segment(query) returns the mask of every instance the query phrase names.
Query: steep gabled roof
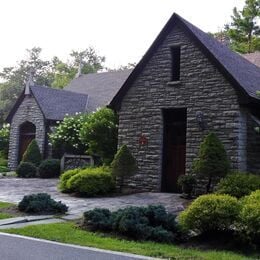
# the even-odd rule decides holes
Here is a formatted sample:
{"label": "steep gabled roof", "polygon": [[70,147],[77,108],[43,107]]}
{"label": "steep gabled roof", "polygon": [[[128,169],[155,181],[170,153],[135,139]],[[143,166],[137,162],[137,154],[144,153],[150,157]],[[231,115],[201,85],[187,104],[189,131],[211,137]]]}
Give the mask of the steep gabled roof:
{"label": "steep gabled roof", "polygon": [[30,86],[32,93],[40,107],[46,119],[51,120],[62,120],[66,114],[70,115],[74,115],[78,112],[85,112],[87,104],[88,96],[84,94],[75,93],[70,91],[50,88],[51,87],[35,86]]}
{"label": "steep gabled roof", "polygon": [[[37,86],[34,85],[29,87],[32,95],[35,99],[41,110],[46,120],[63,120],[66,114],[70,115],[74,115],[78,112],[85,112],[88,100],[88,96],[84,94],[74,93],[70,91],[63,90],[50,88],[51,87]],[[21,95],[18,99],[8,116],[6,120],[7,122],[11,122],[13,116],[19,107],[23,100],[24,96],[24,90]]]}
{"label": "steep gabled roof", "polygon": [[203,52],[215,65],[239,92],[246,98],[247,102],[251,102],[260,103],[260,98],[256,95],[257,90],[260,90],[260,68],[251,63],[240,55],[232,51],[228,48],[209,35],[187,21],[175,13],[170,19],[160,33],[146,53],[130,75],[122,87],[110,103],[111,108],[119,109],[123,97],[130,87],[132,83],[137,77],[151,57],[165,38],[175,25],[180,25],[185,32],[189,35]]}
{"label": "steep gabled roof", "polygon": [[119,90],[132,71],[130,68],[126,70],[107,72],[98,73],[84,74],[72,80],[69,85],[64,89],[79,93],[87,94],[89,99],[88,102],[87,111],[93,111],[100,107],[106,106],[110,103],[112,99]]}

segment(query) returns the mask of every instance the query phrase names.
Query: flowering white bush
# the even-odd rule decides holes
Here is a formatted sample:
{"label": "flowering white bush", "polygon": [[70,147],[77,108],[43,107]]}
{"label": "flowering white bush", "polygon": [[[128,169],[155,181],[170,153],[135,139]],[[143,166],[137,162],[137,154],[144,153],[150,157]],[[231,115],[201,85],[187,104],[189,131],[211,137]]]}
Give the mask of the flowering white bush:
{"label": "flowering white bush", "polygon": [[5,157],[7,157],[9,144],[10,129],[10,125],[8,124],[4,124],[2,128],[0,130],[0,153]]}
{"label": "flowering white bush", "polygon": [[87,144],[82,142],[80,139],[79,133],[82,127],[88,116],[89,115],[77,113],[75,116],[66,116],[62,122],[56,123],[58,124],[53,133],[50,134],[50,140],[53,147],[61,152],[66,152],[70,153],[83,154],[86,152],[87,148]]}

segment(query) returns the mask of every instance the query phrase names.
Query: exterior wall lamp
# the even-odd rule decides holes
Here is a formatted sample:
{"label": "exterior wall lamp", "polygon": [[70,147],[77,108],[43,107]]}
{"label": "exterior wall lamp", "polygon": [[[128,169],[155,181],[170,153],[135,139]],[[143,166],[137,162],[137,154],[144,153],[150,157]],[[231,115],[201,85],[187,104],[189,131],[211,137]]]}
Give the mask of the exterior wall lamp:
{"label": "exterior wall lamp", "polygon": [[206,124],[203,112],[201,111],[197,111],[196,114],[196,119],[200,129],[203,130],[205,130],[206,126]]}

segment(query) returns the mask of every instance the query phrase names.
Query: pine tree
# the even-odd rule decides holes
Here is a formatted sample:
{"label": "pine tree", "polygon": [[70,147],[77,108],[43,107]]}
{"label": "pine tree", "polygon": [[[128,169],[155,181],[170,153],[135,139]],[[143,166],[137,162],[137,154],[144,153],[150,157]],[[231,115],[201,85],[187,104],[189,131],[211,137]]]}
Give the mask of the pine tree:
{"label": "pine tree", "polygon": [[25,162],[29,162],[34,164],[35,166],[39,166],[39,165],[41,162],[42,158],[39,147],[36,140],[35,139],[31,141],[31,142],[27,148],[23,156],[22,161]]}
{"label": "pine tree", "polygon": [[135,174],[138,168],[137,169],[137,164],[135,159],[126,145],[123,145],[118,151],[115,156],[114,159],[111,164],[112,169],[112,173],[115,177],[119,177],[121,182],[120,187],[121,190],[124,180],[124,178],[127,176],[131,176]]}
{"label": "pine tree", "polygon": [[209,133],[204,139],[200,146],[198,157],[193,163],[192,169],[195,174],[208,178],[208,181],[206,189],[208,193],[211,186],[212,179],[215,177],[220,177],[224,176],[228,173],[230,165],[227,156],[225,149],[223,145],[215,133]]}
{"label": "pine tree", "polygon": [[231,16],[232,20],[231,24],[226,25],[226,29],[227,33],[231,40],[231,48],[236,51],[242,53],[248,53],[260,50],[260,28],[258,23],[260,16],[260,0],[246,0],[245,5],[242,10],[243,11],[238,11],[236,7],[233,10],[233,15]]}

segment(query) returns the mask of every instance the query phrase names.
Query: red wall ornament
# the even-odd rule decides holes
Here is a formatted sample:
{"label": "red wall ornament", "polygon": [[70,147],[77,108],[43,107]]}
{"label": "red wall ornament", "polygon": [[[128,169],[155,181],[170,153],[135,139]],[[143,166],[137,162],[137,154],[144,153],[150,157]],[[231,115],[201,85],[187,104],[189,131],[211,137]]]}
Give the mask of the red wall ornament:
{"label": "red wall ornament", "polygon": [[139,138],[139,145],[147,145],[148,144],[148,140],[146,136],[142,134],[141,134]]}

